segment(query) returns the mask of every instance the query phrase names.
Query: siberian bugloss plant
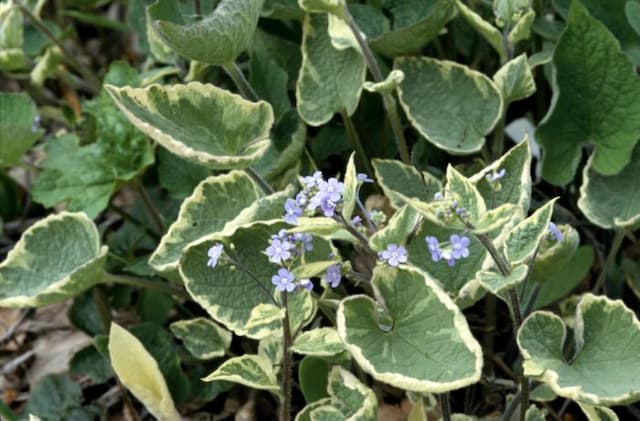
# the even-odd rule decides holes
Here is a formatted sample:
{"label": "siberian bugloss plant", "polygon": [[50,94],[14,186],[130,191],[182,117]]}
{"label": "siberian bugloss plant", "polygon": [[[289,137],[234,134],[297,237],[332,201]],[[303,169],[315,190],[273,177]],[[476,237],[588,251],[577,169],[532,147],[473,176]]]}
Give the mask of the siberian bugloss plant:
{"label": "siberian bugloss plant", "polygon": [[[0,2],[0,69],[4,85],[21,93],[2,93],[0,169],[24,181],[22,187],[0,172],[0,306],[8,309],[49,306],[72,300],[68,320],[93,340],[70,360],[68,372],[46,376],[36,384],[17,383],[31,394],[26,405],[8,402],[0,407],[2,417],[54,420],[107,418],[121,411],[168,421],[206,416],[291,420],[481,419],[522,420],[562,419],[566,412],[591,420],[626,419],[640,415],[640,269],[637,230],[640,220],[640,79],[640,2],[616,0],[606,7],[596,0],[386,1],[306,0],[91,1],[84,5],[65,0],[56,3],[9,1]],[[87,23],[106,31],[85,47],[103,46],[101,61],[79,58]],[[108,34],[127,46],[127,55],[104,46]],[[0,340],[26,346],[14,337],[27,313]],[[93,391],[120,396],[109,408]],[[80,389],[78,377],[97,388]],[[128,45],[123,33],[135,35],[136,43]],[[126,23],[106,18],[126,15]]]}

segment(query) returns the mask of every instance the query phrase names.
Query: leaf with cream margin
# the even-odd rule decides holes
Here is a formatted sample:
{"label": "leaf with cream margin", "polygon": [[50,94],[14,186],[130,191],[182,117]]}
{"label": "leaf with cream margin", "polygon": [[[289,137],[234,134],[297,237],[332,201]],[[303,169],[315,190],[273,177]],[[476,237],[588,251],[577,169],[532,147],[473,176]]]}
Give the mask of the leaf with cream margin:
{"label": "leaf with cream margin", "polygon": [[536,91],[536,87],[532,72],[526,54],[522,54],[517,57],[504,64],[493,76],[493,81],[501,92],[503,98],[506,104],[526,98],[532,95]]}
{"label": "leaf with cream margin", "polygon": [[455,4],[462,17],[466,20],[468,24],[476,30],[494,49],[498,54],[502,62],[507,61],[507,55],[504,48],[503,37],[500,31],[468,7],[460,0],[455,0]]}
{"label": "leaf with cream margin", "polygon": [[269,131],[274,119],[272,107],[264,101],[250,102],[237,95],[212,85],[193,82],[183,85],[163,86],[155,84],[145,88],[117,87],[106,84],[105,88],[119,108],[137,128],[175,154],[213,169],[237,169],[246,168],[262,157],[270,143]]}
{"label": "leaf with cream margin", "polygon": [[399,70],[392,70],[383,82],[370,82],[368,81],[364,83],[364,89],[370,92],[377,93],[388,93],[392,92],[401,84],[404,79],[404,73]]}
{"label": "leaf with cream margin", "polygon": [[[250,45],[259,17],[264,0],[221,0],[215,9],[208,15],[199,20],[187,24],[181,14],[163,15],[162,18],[172,20],[158,20],[153,7],[149,7],[149,15],[153,22],[153,26],[165,43],[182,56],[205,63],[217,65],[230,65]],[[164,0],[160,0],[157,4],[167,2]]]}
{"label": "leaf with cream margin", "polygon": [[[149,262],[151,266],[160,271],[176,268],[181,255],[187,245],[213,233],[224,231],[225,227],[238,218],[241,212],[263,196],[259,188],[255,183],[246,173],[239,171],[233,171],[227,174],[209,177],[199,183],[193,192],[181,205],[178,217],[162,238],[158,246],[150,258]],[[275,219],[280,216],[283,208],[272,215]]]}
{"label": "leaf with cream margin", "polygon": [[41,220],[28,228],[0,266],[0,307],[36,307],[56,303],[74,297],[102,280],[107,251],[107,247],[100,244],[100,235],[94,223],[83,213],[61,212]]}
{"label": "leaf with cream margin", "polygon": [[345,0],[298,0],[299,6],[305,11],[309,13],[328,13],[333,14],[339,16],[343,16],[346,5]]}
{"label": "leaf with cream margin", "polygon": [[603,175],[595,171],[593,167],[593,159],[585,166],[583,174],[583,183],[580,189],[580,197],[577,204],[579,208],[591,223],[606,229],[623,228],[632,228],[640,223],[640,176],[640,144],[635,149],[630,163],[618,174],[610,176]]}
{"label": "leaf with cream margin", "polygon": [[297,336],[292,346],[291,350],[299,354],[317,356],[332,356],[343,352],[345,348],[337,332],[334,328],[326,327],[322,327],[303,332]]}
{"label": "leaf with cream margin", "polygon": [[536,139],[543,148],[542,170],[544,179],[555,185],[565,185],[573,179],[581,158],[583,144],[594,144],[592,168],[601,174],[612,175],[619,173],[630,161],[634,146],[640,137],[640,81],[631,62],[620,50],[620,45],[614,36],[601,22],[590,16],[586,8],[579,1],[575,0],[571,4],[567,25],[555,49],[553,61],[555,69],[553,80],[553,97],[549,111],[536,130]]}
{"label": "leaf with cream margin", "polygon": [[538,209],[532,215],[520,222],[514,227],[510,229],[505,238],[505,254],[507,259],[512,266],[523,262],[532,256],[538,248],[545,234],[548,234],[548,227],[553,211],[553,207],[558,198],[554,198]]}
{"label": "leaf with cream margin", "polygon": [[181,419],[175,407],[164,378],[161,373],[157,363],[137,338],[117,324],[112,322],[109,337],[108,349],[112,367],[123,385],[129,389],[136,398],[141,401],[153,416],[163,421],[176,421]]}
{"label": "leaf with cream margin", "polygon": [[366,71],[364,60],[360,52],[352,48],[341,50],[335,49],[327,32],[328,24],[328,17],[324,14],[312,14],[306,16],[303,25],[302,55],[303,53],[302,65],[296,85],[297,108],[300,115],[309,125],[318,126],[325,124],[337,113],[344,111],[349,115],[353,114],[359,102]]}
{"label": "leaf with cream margin", "polygon": [[577,402],[580,408],[586,417],[588,421],[618,421],[619,419],[616,413],[612,410],[606,407],[602,406],[595,406],[584,404],[586,403]]}
{"label": "leaf with cream margin", "polygon": [[[526,138],[512,148],[497,160],[482,170],[470,177],[470,179],[476,186],[486,203],[495,207],[505,204],[519,205],[518,206],[523,216],[527,214],[530,206],[532,185],[531,174],[531,163],[532,157],[528,139]],[[487,174],[494,172],[498,172],[503,169],[506,171],[504,177],[499,180],[500,188],[493,188],[486,178]]]}
{"label": "leaf with cream margin", "polygon": [[606,406],[626,404],[640,400],[640,362],[637,351],[640,347],[640,323],[635,314],[620,301],[585,293],[577,305],[574,333],[576,354],[568,364],[563,353],[567,334],[565,325],[559,317],[546,311],[535,312],[526,319],[518,332],[517,340],[523,359],[524,374],[528,377],[548,384],[557,395],[566,398],[591,405]]}
{"label": "leaf with cream margin", "polygon": [[343,198],[342,215],[346,221],[351,221],[354,210],[356,206],[356,200],[360,200],[357,196],[359,192],[359,182],[357,178],[357,174],[355,162],[355,152],[353,152],[350,157],[347,164],[344,177],[344,185]]}
{"label": "leaf with cream margin", "polygon": [[416,269],[408,267],[396,268],[378,266],[374,270],[372,282],[377,302],[365,295],[350,296],[340,303],[337,316],[337,330],[347,349],[362,368],[376,379],[402,389],[420,392],[440,393],[464,387],[480,380],[482,365],[482,354],[480,346],[471,333],[466,321],[460,310],[440,287],[430,277]]}
{"label": "leaf with cream margin", "polygon": [[439,35],[445,26],[455,15],[454,3],[449,0],[420,0],[418,1],[397,1],[389,2],[393,8],[390,12],[393,16],[393,28],[373,38],[369,42],[373,50],[387,57],[392,57],[416,53],[423,47]]}
{"label": "leaf with cream margin", "polygon": [[427,172],[420,172],[413,166],[407,165],[397,160],[381,159],[373,159],[372,162],[377,180],[384,193],[389,199],[393,207],[397,209],[401,208],[406,203],[408,198],[415,198],[427,202],[433,200],[435,193],[442,191],[442,185],[439,180]]}
{"label": "leaf with cream margin", "polygon": [[204,360],[222,357],[231,344],[232,334],[211,321],[203,317],[199,317],[191,320],[182,320],[175,322],[170,325],[170,330],[175,336],[183,341],[185,347],[193,355],[197,358]]}
{"label": "leaf with cream margin", "polygon": [[226,361],[212,373],[201,380],[206,382],[215,381],[227,381],[244,385],[254,389],[265,390],[276,393],[278,393],[280,388],[277,381],[275,373],[271,364],[267,358],[257,355],[242,355],[244,356],[230,358]]}
{"label": "leaf with cream margin", "polygon": [[388,244],[405,244],[405,242],[421,219],[419,213],[409,206],[404,206],[397,211],[391,218],[386,226],[380,229],[370,237],[369,242],[370,246],[376,251],[380,252],[386,249]]}
{"label": "leaf with cream margin", "polygon": [[567,224],[561,224],[556,226],[563,236],[562,241],[557,241],[549,231],[541,242],[532,270],[532,278],[538,282],[543,283],[550,279],[554,279],[559,267],[563,267],[571,260],[579,245],[580,241],[580,237],[576,229]]}
{"label": "leaf with cream margin", "polygon": [[487,290],[493,294],[499,296],[503,293],[521,284],[527,274],[529,268],[525,265],[519,265],[513,269],[509,275],[505,277],[502,274],[491,271],[479,271],[476,275],[478,282]]}
{"label": "leaf with cream margin", "polygon": [[[287,226],[279,220],[268,222],[257,222],[237,229],[232,235],[214,234],[201,241],[187,247],[180,262],[179,270],[188,292],[208,313],[214,319],[238,335],[259,339],[269,335],[279,328],[277,319],[265,325],[255,326],[255,316],[252,322],[252,315],[256,307],[262,304],[274,304],[271,298],[275,290],[271,280],[278,270],[278,266],[270,262],[263,251],[268,247],[270,237]],[[219,264],[214,269],[207,266],[207,252],[213,243],[223,243],[225,251],[241,264],[240,268],[231,265]],[[292,313],[300,314],[299,318],[307,320],[309,314],[314,314],[315,310],[314,300],[307,296],[303,290],[292,296],[290,305],[300,310],[292,310]],[[325,259],[333,251],[327,241],[314,237],[313,241],[314,251],[305,252],[305,259],[307,263]],[[243,268],[249,268],[251,275],[247,273]]]}
{"label": "leaf with cream margin", "polygon": [[425,57],[402,57],[395,60],[394,69],[401,70],[406,76],[398,88],[400,103],[405,111],[411,124],[425,139],[439,148],[454,154],[469,154],[479,151],[485,142],[485,137],[496,125],[503,111],[503,102],[500,92],[491,79],[481,73],[455,62],[438,60]]}

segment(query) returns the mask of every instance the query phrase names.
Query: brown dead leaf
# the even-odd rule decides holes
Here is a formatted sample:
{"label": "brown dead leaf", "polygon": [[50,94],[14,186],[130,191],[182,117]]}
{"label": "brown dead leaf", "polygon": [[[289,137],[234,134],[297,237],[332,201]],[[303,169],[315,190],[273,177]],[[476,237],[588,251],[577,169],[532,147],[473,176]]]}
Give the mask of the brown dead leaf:
{"label": "brown dead leaf", "polygon": [[411,402],[407,399],[403,399],[400,405],[394,405],[383,403],[378,407],[378,421],[405,421],[411,411],[412,407]]}

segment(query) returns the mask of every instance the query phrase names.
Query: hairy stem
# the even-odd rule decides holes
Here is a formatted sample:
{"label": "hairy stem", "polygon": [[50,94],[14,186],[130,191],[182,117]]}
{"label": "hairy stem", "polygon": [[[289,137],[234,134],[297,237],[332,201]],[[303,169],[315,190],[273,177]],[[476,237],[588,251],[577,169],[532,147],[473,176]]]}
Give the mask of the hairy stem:
{"label": "hairy stem", "polygon": [[[411,165],[411,161],[404,133],[394,97],[391,93],[383,93],[383,103],[386,113],[388,119],[395,137],[398,150],[402,161],[407,165]],[[372,51],[362,36],[359,28],[357,24],[345,7],[345,18],[359,45],[364,57],[367,66],[376,82],[382,82],[384,79],[380,68],[374,56]]]}
{"label": "hairy stem", "polygon": [[290,349],[292,342],[292,338],[290,329],[288,307],[287,292],[283,291],[281,294],[281,299],[285,312],[283,323],[283,358],[281,392],[282,392],[282,399],[280,421],[289,421],[291,416],[292,380],[292,355]]}
{"label": "hairy stem", "polygon": [[351,118],[348,114],[346,110],[342,109],[340,112],[341,117],[346,130],[347,137],[351,143],[352,147],[356,152],[358,161],[360,162],[365,170],[369,175],[373,176],[374,172],[369,159],[366,153],[356,129]]}
{"label": "hairy stem", "polygon": [[607,256],[606,260],[604,264],[593,288],[595,294],[599,293],[603,287],[606,280],[606,276],[618,253],[624,239],[625,232],[624,229],[617,228],[615,232],[611,247]]}
{"label": "hairy stem", "polygon": [[253,101],[258,101],[259,97],[247,80],[237,64],[238,63],[233,62],[233,63],[222,66],[227,73],[233,81],[236,86],[242,95],[247,99]]}

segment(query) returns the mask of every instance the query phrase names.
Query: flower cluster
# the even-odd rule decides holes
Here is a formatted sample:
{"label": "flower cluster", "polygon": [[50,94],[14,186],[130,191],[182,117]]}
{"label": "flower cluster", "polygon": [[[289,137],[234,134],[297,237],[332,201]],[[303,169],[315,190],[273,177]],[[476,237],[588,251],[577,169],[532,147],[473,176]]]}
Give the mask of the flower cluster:
{"label": "flower cluster", "polygon": [[458,201],[450,193],[446,192],[439,192],[435,193],[434,198],[436,213],[437,217],[443,220],[450,220],[455,217],[463,220],[467,220],[469,216],[466,208],[459,206]]}
{"label": "flower cluster", "polygon": [[470,241],[468,237],[455,234],[450,236],[448,243],[443,243],[442,246],[437,238],[433,236],[427,236],[425,240],[432,259],[435,262],[442,260],[446,260],[449,266],[453,267],[457,260],[469,257],[469,249]]}
{"label": "flower cluster", "polygon": [[386,249],[378,253],[378,258],[382,261],[390,266],[395,267],[402,263],[406,263],[408,260],[408,254],[406,248],[393,243],[388,244]]}
{"label": "flower cluster", "polygon": [[301,279],[296,283],[294,274],[288,269],[297,258],[301,257],[304,252],[313,250],[312,236],[307,233],[295,233],[291,234],[282,229],[276,234],[272,235],[269,241],[269,246],[265,249],[265,253],[268,257],[270,262],[286,267],[282,267],[278,270],[277,274],[272,277],[272,283],[278,291],[282,291],[292,292],[298,287],[304,288],[308,290],[313,290],[313,283],[308,279]]}

